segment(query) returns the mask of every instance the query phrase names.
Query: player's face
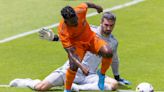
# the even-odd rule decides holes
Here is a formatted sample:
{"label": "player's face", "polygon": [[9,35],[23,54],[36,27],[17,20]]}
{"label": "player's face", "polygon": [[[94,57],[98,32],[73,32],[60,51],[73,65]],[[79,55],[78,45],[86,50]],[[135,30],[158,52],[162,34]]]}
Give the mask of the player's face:
{"label": "player's face", "polygon": [[112,20],[108,20],[104,18],[101,24],[101,33],[106,36],[109,36],[111,33],[114,27],[115,23],[116,22]]}
{"label": "player's face", "polygon": [[78,17],[76,16],[74,17],[73,17],[69,19],[65,19],[65,23],[70,26],[77,26],[78,24]]}

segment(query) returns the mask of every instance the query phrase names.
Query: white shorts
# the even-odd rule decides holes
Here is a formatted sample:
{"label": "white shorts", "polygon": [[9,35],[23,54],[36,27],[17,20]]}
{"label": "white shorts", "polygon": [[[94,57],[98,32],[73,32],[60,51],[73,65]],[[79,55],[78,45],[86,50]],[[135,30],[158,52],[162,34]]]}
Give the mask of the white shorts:
{"label": "white shorts", "polygon": [[[53,72],[46,77],[43,81],[47,81],[54,86],[63,86],[64,85],[65,77],[65,73],[64,73],[60,71],[55,71]],[[75,79],[74,78],[74,83],[78,84],[82,84],[80,85],[85,84],[98,82],[98,75],[96,74],[91,74],[87,76],[84,75],[80,73],[77,73]]]}
{"label": "white shorts", "polygon": [[99,76],[96,74],[91,74],[87,76],[86,76],[83,82],[82,82],[78,84],[84,84],[97,83],[99,79]]}

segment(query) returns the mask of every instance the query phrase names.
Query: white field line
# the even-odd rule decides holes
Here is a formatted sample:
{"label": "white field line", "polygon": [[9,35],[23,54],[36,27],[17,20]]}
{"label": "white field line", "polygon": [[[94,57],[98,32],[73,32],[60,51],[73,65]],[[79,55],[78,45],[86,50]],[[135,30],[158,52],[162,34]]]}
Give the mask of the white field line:
{"label": "white field line", "polygon": [[[134,90],[118,90],[115,92],[137,92]],[[164,91],[156,91],[156,90],[153,92],[164,92]]]}
{"label": "white field line", "polygon": [[11,87],[9,85],[1,84],[0,83],[0,87]]}
{"label": "white field line", "polygon": [[[134,90],[118,90],[115,92],[137,92]],[[11,85],[1,84],[0,83],[0,88],[9,88],[10,86]],[[156,90],[153,92],[164,92],[164,91],[156,91]],[[28,88],[26,87],[17,87],[20,88]],[[59,87],[54,87],[57,88]]]}
{"label": "white field line", "polygon": [[[1,40],[0,39],[0,43],[4,43],[15,39],[29,35],[34,33],[38,32],[41,28],[33,30],[32,30],[28,32],[26,32],[12,36],[11,37],[5,38]],[[123,4],[115,6],[114,7],[105,9],[103,12],[111,11],[116,10],[127,7],[133,5],[137,4],[138,3],[145,1],[143,0],[133,0],[133,1]],[[45,27],[47,28],[53,28],[58,26],[60,24],[58,23],[54,24],[51,25]],[[87,14],[87,18],[88,17],[94,16],[98,14],[97,12],[92,12],[94,13]]]}

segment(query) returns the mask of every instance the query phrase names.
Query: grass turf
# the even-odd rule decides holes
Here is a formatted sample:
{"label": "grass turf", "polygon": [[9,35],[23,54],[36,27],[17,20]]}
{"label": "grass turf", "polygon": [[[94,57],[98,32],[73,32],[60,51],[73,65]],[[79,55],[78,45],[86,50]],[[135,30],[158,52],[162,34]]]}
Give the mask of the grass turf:
{"label": "grass turf", "polygon": [[[59,21],[61,18],[60,14],[60,10],[65,6],[68,5],[75,6],[82,2],[86,2],[91,0],[41,0],[43,1],[37,0],[11,0],[0,0],[0,25],[1,32],[0,30],[0,40],[5,38],[9,36],[11,36],[25,32],[26,32],[30,30],[41,28],[41,27],[50,25],[51,24],[59,22]],[[130,1],[131,0],[123,0],[119,1],[113,0],[94,0],[93,2],[96,4],[102,5],[103,8],[107,8]],[[96,11],[92,9],[88,12],[91,12]]]}

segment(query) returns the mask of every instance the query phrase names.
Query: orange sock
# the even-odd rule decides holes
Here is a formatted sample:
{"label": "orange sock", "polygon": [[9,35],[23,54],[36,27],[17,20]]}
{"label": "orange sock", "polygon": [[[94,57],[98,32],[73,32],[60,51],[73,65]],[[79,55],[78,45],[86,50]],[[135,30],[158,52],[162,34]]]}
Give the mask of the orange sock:
{"label": "orange sock", "polygon": [[66,72],[66,76],[65,87],[66,90],[71,90],[71,87],[75,77],[76,73],[75,71],[72,71],[69,67]]}
{"label": "orange sock", "polygon": [[111,64],[112,62],[112,58],[102,58],[101,73],[104,74],[105,74],[107,70]]}

